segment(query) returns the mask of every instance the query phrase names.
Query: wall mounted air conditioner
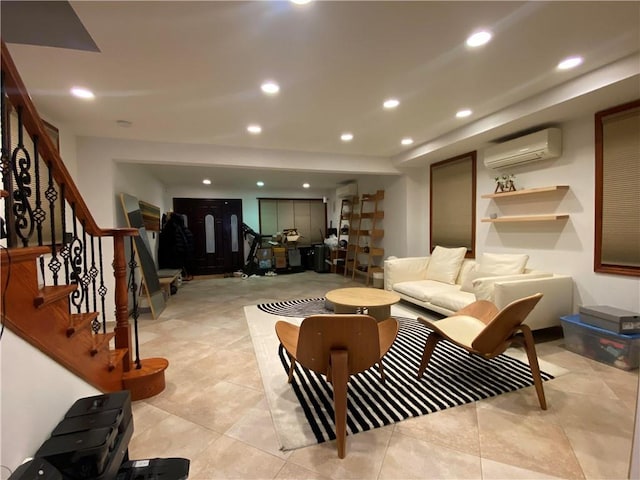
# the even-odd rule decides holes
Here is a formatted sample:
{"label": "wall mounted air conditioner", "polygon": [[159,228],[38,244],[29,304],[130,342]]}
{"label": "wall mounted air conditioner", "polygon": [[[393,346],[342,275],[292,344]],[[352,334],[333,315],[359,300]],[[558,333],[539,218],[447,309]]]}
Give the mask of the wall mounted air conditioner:
{"label": "wall mounted air conditioner", "polygon": [[336,189],[336,198],[343,198],[354,197],[358,195],[357,186],[357,182],[348,183],[340,186]]}
{"label": "wall mounted air conditioner", "polygon": [[487,148],[484,153],[484,163],[487,168],[496,169],[524,164],[535,161],[549,159],[559,157],[562,151],[562,137],[560,128],[549,128],[510,140]]}

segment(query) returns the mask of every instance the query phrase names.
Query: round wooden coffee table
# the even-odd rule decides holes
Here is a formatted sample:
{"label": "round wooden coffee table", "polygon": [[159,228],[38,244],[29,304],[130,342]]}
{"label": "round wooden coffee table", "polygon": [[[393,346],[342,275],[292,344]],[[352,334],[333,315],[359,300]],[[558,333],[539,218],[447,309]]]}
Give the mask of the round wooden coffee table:
{"label": "round wooden coffee table", "polygon": [[379,321],[385,320],[390,317],[390,306],[400,301],[400,296],[395,293],[380,289],[355,287],[330,290],[326,295],[326,299],[333,303],[335,313],[367,313]]}

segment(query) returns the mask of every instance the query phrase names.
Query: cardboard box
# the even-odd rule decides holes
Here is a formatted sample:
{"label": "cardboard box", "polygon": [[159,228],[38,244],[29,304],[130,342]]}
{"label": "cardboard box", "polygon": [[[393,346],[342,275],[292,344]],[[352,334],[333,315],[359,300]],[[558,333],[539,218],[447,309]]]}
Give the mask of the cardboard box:
{"label": "cardboard box", "polygon": [[635,334],[640,333],[640,315],[636,313],[614,307],[603,305],[598,305],[594,306],[580,306],[579,310],[581,322],[617,333],[628,334]]}
{"label": "cardboard box", "polygon": [[259,248],[256,253],[256,257],[260,260],[265,259],[270,259],[272,256],[272,249],[270,248]]}

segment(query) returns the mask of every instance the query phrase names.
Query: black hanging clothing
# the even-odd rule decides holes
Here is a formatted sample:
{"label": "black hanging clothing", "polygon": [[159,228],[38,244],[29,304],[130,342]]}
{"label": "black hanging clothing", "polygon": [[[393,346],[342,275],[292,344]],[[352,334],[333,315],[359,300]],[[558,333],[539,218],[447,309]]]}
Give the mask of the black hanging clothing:
{"label": "black hanging clothing", "polygon": [[185,226],[181,215],[173,213],[167,219],[159,235],[158,258],[159,268],[181,269],[185,277],[189,277],[193,275],[194,267],[194,246],[193,235],[187,227]]}

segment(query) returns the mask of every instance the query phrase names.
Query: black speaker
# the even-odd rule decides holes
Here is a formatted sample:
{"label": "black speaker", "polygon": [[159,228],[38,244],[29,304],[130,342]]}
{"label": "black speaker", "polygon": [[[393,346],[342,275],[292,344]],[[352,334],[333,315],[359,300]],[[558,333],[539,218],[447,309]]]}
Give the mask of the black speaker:
{"label": "black speaker", "polygon": [[327,273],[330,271],[329,256],[329,247],[323,244],[319,244],[314,246],[314,271],[318,273]]}

